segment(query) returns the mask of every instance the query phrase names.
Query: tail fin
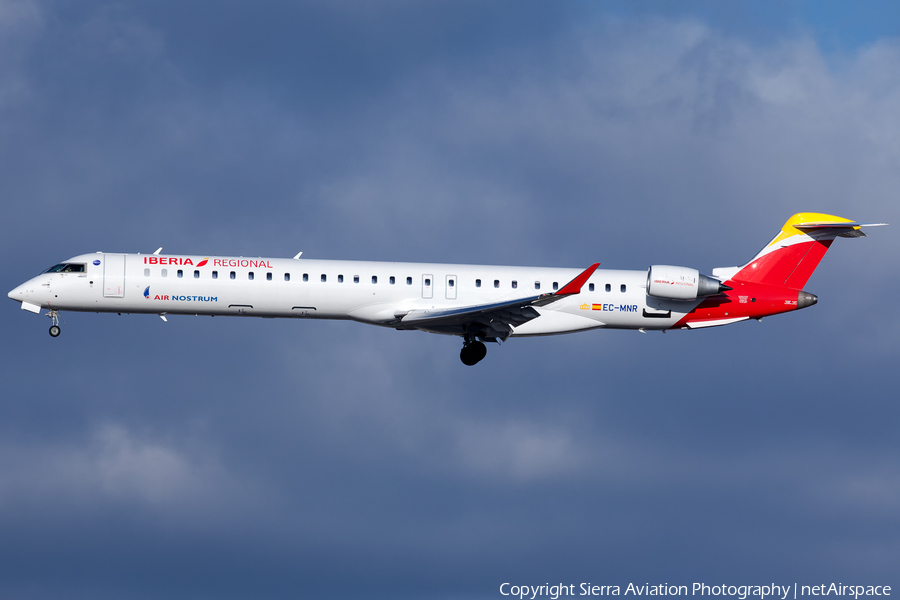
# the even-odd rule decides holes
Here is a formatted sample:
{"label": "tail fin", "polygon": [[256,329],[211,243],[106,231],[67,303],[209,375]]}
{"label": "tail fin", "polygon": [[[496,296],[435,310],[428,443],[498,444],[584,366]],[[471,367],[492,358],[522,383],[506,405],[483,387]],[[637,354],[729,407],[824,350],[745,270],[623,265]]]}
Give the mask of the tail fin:
{"label": "tail fin", "polygon": [[756,255],[752,260],[742,267],[714,269],[712,274],[723,281],[733,280],[802,289],[836,237],[866,237],[860,227],[883,225],[879,224],[862,224],[840,217],[818,213],[798,213],[789,218],[777,236]]}

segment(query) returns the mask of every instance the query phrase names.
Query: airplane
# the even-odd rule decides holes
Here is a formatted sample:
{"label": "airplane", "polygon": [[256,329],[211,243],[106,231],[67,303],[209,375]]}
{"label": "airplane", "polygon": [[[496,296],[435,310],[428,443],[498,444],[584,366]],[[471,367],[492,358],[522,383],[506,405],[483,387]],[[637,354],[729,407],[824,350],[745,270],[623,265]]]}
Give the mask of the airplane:
{"label": "airplane", "polygon": [[7,294],[33,314],[45,309],[51,319],[50,336],[60,336],[59,311],[134,313],[157,314],[164,320],[174,314],[313,319],[341,319],[392,328],[458,336],[464,341],[459,359],[467,366],[475,365],[487,355],[486,342],[502,343],[513,337],[556,335],[595,329],[670,330],[714,327],[794,311],[817,304],[817,296],[801,290],[836,237],[866,237],[861,228],[886,225],[882,223],[864,224],[822,213],[799,213],[789,218],[775,238],[745,265],[713,269],[710,277],[686,266],[654,265],[645,270],[604,270],[596,263],[584,269],[300,259],[302,252],[290,259],[161,254],[162,247],[152,254],[97,253],[80,255],[53,266]]}

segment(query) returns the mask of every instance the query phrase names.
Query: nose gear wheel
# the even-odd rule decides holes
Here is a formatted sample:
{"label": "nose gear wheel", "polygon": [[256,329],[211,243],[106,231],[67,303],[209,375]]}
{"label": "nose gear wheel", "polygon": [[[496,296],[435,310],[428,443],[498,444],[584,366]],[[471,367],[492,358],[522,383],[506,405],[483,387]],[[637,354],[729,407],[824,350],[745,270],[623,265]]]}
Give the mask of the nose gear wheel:
{"label": "nose gear wheel", "polygon": [[46,315],[51,318],[52,325],[49,330],[50,337],[57,337],[60,335],[61,329],[59,325],[59,320],[58,311],[51,309]]}

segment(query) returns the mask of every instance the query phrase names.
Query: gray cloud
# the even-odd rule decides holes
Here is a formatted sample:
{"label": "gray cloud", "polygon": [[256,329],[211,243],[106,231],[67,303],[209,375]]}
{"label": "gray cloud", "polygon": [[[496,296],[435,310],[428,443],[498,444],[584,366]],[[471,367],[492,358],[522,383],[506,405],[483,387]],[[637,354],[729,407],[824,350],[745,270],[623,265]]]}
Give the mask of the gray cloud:
{"label": "gray cloud", "polygon": [[50,444],[45,440],[37,442],[10,444],[2,451],[4,468],[0,491],[0,501],[12,512],[28,511],[29,505],[52,509],[61,505],[69,508],[78,507],[92,513],[99,505],[139,506],[154,512],[189,507],[193,519],[209,514],[210,503],[216,504],[216,498],[227,497],[233,501],[246,496],[241,483],[230,481],[221,464],[194,444],[186,450],[173,446],[170,441],[145,439],[120,424],[106,423],[93,428],[86,439],[79,444],[70,442]]}

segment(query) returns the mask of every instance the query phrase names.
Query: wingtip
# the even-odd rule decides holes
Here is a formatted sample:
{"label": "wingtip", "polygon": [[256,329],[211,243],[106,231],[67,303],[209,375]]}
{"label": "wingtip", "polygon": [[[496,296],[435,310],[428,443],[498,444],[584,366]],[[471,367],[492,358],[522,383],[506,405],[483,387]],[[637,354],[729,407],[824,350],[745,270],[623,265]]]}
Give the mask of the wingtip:
{"label": "wingtip", "polygon": [[593,264],[555,293],[556,296],[578,294],[585,283],[599,266],[599,262]]}

